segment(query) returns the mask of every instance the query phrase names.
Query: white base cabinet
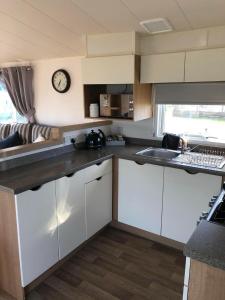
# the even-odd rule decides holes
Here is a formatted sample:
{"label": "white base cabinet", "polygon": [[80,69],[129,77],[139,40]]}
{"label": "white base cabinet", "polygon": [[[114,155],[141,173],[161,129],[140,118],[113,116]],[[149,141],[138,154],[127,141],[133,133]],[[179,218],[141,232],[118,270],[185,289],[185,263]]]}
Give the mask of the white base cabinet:
{"label": "white base cabinet", "polygon": [[94,165],[70,175],[43,185],[35,189],[24,192],[15,196],[18,237],[22,286],[26,286],[75,249],[86,240],[112,220],[112,160],[110,159],[99,164]]}
{"label": "white base cabinet", "polygon": [[66,176],[56,181],[56,189],[57,209],[58,225],[59,247],[59,258],[62,259],[80,245],[86,238],[86,231],[85,208],[84,185],[84,172],[83,170],[74,174],[69,177]]}
{"label": "white base cabinet", "polygon": [[87,233],[87,239],[89,238],[106,225],[112,221],[112,173],[109,173],[97,178],[89,183],[85,184],[85,197],[86,211]]}
{"label": "white base cabinet", "polygon": [[166,167],[164,174],[163,210],[162,217],[162,236],[184,243],[186,243],[196,227],[196,224],[202,211],[209,211],[208,203],[212,196],[218,194],[221,188],[221,177],[218,176],[200,173],[194,174],[190,174],[185,171]]}
{"label": "white base cabinet", "polygon": [[24,192],[16,196],[16,209],[18,233],[18,237],[20,261],[22,284],[23,288],[52,266],[59,260],[58,253],[58,229],[56,209],[55,188],[55,180],[40,187],[39,189],[31,191],[31,190]]}
{"label": "white base cabinet", "polygon": [[160,234],[161,228],[162,197],[163,187],[163,167],[149,164],[140,165],[132,161],[120,159],[119,162],[119,176],[118,199],[118,221],[130,225],[156,234]]}

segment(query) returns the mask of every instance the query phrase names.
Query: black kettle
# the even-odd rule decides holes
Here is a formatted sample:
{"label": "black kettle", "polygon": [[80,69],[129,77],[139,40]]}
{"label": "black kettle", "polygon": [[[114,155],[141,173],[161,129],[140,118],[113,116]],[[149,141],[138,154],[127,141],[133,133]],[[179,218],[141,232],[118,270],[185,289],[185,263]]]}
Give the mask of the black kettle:
{"label": "black kettle", "polygon": [[96,132],[93,130],[88,134],[86,136],[86,145],[88,149],[98,149],[105,145],[105,140],[106,142],[105,136],[102,130],[98,129],[98,132]]}

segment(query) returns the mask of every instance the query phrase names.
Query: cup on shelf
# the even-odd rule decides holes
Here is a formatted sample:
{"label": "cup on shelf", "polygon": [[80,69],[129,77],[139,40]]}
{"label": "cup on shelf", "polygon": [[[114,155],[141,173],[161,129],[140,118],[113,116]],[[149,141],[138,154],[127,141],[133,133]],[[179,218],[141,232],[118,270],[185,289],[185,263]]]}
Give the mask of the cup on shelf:
{"label": "cup on shelf", "polygon": [[99,107],[98,103],[91,103],[89,107],[89,114],[91,118],[98,118],[99,116]]}

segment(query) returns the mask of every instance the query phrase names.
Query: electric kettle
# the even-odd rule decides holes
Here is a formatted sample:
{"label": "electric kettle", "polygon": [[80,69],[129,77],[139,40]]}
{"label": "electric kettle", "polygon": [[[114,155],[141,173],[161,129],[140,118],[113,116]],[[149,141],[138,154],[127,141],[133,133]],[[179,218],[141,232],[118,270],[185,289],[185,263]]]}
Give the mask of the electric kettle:
{"label": "electric kettle", "polygon": [[98,129],[98,132],[96,132],[93,130],[88,134],[86,136],[86,145],[88,149],[98,149],[105,145],[105,140],[106,142],[105,136],[102,130]]}

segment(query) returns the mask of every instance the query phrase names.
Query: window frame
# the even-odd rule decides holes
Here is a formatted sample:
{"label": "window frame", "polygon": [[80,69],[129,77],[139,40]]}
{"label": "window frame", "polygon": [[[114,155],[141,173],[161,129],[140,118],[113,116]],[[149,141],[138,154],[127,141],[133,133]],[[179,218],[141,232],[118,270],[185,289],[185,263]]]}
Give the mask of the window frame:
{"label": "window frame", "polygon": [[[163,136],[163,130],[162,111],[159,110],[161,110],[160,105],[155,104],[155,101],[154,104],[155,108],[154,110],[154,114],[153,135],[156,140],[162,140]],[[188,143],[190,143],[194,145],[201,145],[217,147],[225,147],[225,140],[223,143],[220,139],[220,141],[212,141],[201,139],[194,139],[190,137],[187,136],[188,140]],[[183,104],[178,104],[181,105]]]}

